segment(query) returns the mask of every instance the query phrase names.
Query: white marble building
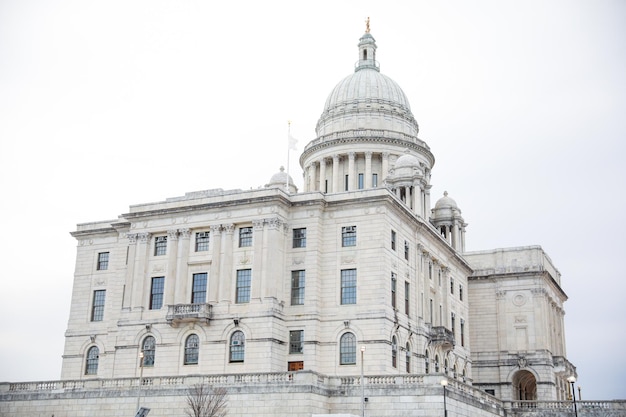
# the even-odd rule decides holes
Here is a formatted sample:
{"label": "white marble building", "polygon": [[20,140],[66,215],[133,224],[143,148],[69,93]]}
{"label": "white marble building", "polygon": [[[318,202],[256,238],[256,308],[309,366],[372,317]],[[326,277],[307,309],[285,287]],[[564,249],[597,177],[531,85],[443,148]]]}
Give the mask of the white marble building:
{"label": "white marble building", "polygon": [[[430,183],[435,159],[426,142],[418,137],[418,126],[402,88],[379,71],[375,41],[368,29],[359,41],[356,70],[332,89],[316,127],[317,137],[307,144],[300,158],[305,182],[300,193],[284,170],[276,174],[264,188],[246,191],[215,189],[190,193],[160,202],[134,205],[117,219],[82,224],[71,234],[78,240],[76,268],[60,386],[114,388],[120,392],[99,397],[131,397],[145,386],[144,402],[164,406],[152,415],[171,415],[164,403],[181,403],[181,384],[201,380],[229,386],[237,400],[229,415],[251,413],[242,404],[255,397],[257,415],[361,414],[361,384],[367,385],[367,410],[378,415],[439,415],[442,405],[441,379],[450,381],[448,404],[459,415],[505,415],[506,403],[521,400],[557,401],[568,399],[568,379],[576,370],[566,359],[563,321],[565,296],[559,272],[539,246],[465,253],[466,224],[457,203],[445,193],[431,206]],[[297,399],[297,406],[285,412],[281,407],[285,391]],[[309,388],[288,390],[290,385]]]}

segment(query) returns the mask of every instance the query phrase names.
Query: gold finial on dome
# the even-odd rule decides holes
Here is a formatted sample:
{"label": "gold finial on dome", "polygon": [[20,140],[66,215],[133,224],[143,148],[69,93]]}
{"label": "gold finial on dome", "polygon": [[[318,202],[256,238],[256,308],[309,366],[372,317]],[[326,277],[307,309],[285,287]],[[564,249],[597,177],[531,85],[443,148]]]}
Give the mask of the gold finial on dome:
{"label": "gold finial on dome", "polygon": [[370,17],[367,17],[366,24],[366,28],[365,33],[370,33]]}

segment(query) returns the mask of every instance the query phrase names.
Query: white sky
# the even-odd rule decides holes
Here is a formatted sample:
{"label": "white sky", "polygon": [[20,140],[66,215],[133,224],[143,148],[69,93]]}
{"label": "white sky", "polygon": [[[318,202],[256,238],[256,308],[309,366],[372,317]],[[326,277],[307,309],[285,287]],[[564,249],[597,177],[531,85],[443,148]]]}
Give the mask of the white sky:
{"label": "white sky", "polygon": [[[265,184],[286,160],[287,119],[300,149],[315,136],[314,127],[333,86],[352,71],[366,16],[370,16],[382,72],[398,82],[407,94],[423,138],[429,144],[437,160],[433,172],[433,203],[446,189],[464,211],[469,251],[540,243],[561,271],[563,288],[571,299],[565,304],[568,359],[577,366],[583,399],[626,398],[626,359],[624,245],[626,233],[624,188],[626,181],[626,2],[621,0],[365,1],[169,1],[5,0],[0,2],[0,221],[2,233],[0,297],[0,381],[58,380],[72,286],[76,242],[69,234],[77,223],[115,218],[133,204],[156,201],[193,191],[214,188],[255,188]],[[297,152],[292,152],[290,171],[300,188],[302,181]]]}

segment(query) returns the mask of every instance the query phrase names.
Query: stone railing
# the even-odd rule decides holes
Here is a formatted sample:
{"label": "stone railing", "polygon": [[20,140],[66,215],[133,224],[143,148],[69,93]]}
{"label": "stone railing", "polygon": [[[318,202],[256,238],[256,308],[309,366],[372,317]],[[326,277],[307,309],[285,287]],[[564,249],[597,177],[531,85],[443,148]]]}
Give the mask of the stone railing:
{"label": "stone railing", "polygon": [[[521,410],[545,411],[552,410],[574,410],[574,403],[570,400],[565,401],[519,401],[505,402],[505,408],[518,411]],[[586,410],[626,410],[626,400],[599,401],[577,400],[576,405],[577,411],[583,412]]]}
{"label": "stone railing", "polygon": [[168,305],[168,311],[166,315],[166,321],[171,324],[183,321],[191,321],[200,320],[204,321],[208,324],[212,314],[212,306],[209,304],[178,304],[174,305]]}
{"label": "stone railing", "polygon": [[306,146],[304,150],[305,151],[318,144],[329,141],[350,138],[381,138],[394,140],[400,140],[414,143],[426,149],[429,149],[425,142],[411,135],[399,132],[377,129],[355,129],[338,132],[334,132],[320,137],[309,142]]}

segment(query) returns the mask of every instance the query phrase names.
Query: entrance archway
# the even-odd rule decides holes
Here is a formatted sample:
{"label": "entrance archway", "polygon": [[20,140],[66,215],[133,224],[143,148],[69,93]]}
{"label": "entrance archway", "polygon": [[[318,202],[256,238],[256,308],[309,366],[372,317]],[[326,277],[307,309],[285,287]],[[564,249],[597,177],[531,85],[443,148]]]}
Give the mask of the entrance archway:
{"label": "entrance archway", "polygon": [[526,370],[521,370],[515,374],[512,382],[514,389],[514,394],[517,400],[528,400],[532,401],[537,400],[537,382],[535,376],[530,372]]}

